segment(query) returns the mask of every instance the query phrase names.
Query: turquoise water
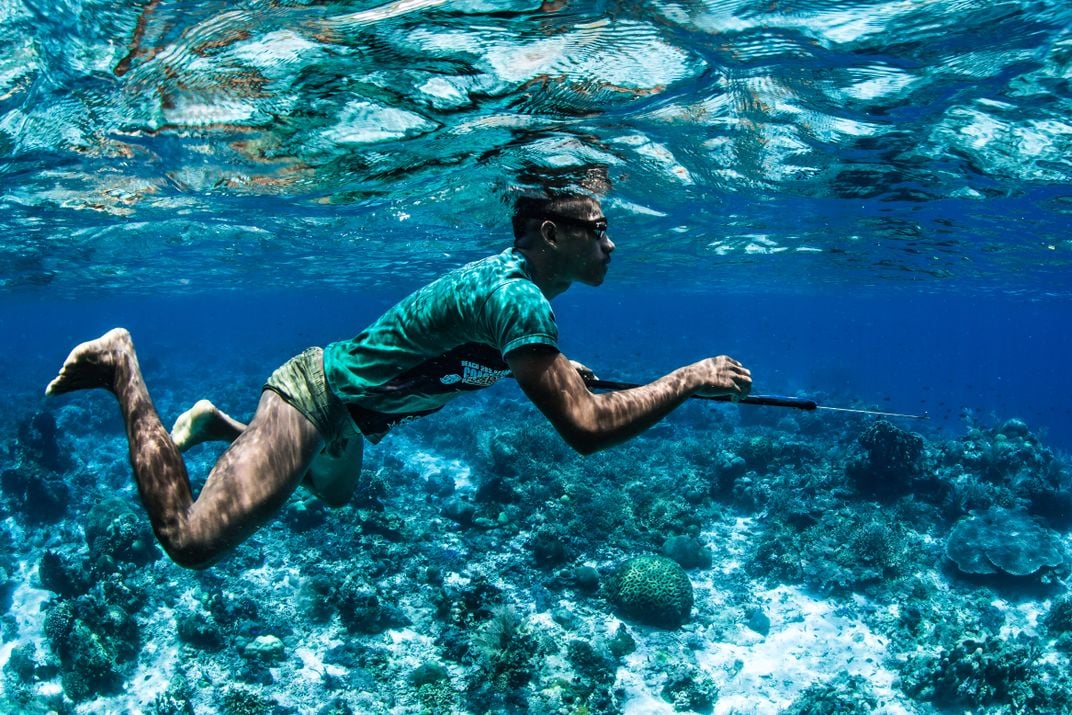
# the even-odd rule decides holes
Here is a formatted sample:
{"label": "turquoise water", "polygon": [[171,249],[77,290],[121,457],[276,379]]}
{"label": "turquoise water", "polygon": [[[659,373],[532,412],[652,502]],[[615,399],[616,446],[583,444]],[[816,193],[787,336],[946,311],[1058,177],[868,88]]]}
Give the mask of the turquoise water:
{"label": "turquoise water", "polygon": [[[863,712],[1069,712],[1067,562],[1070,517],[1072,226],[1072,12],[1064,2],[421,2],[0,2],[0,313],[4,443],[0,490],[3,711],[152,712],[831,712],[834,700]],[[809,397],[829,406],[920,414],[883,433],[868,416],[688,404],[639,440],[583,460],[572,456],[511,383],[463,399],[368,450],[360,492],[348,507],[330,512],[299,492],[271,524],[211,571],[186,573],[154,551],[126,463],[121,425],[108,395],[40,396],[72,345],[120,324],[130,328],[164,422],[204,396],[246,419],[266,375],[298,350],[354,335],[402,296],[443,272],[509,245],[509,206],[520,191],[545,183],[599,195],[617,248],[606,285],[574,288],[554,302],[563,351],[610,380],[646,381],[703,356],[730,353],[752,369],[757,392]],[[625,618],[603,589],[625,558],[665,552],[684,564],[696,598],[689,623],[670,632]],[[189,456],[195,487],[219,451],[203,446]],[[456,521],[458,502],[474,507],[477,521]],[[870,451],[877,433],[902,449]],[[590,566],[602,586],[589,591],[582,576]],[[691,562],[683,543],[709,557]],[[990,544],[1005,543],[1015,567]]]}

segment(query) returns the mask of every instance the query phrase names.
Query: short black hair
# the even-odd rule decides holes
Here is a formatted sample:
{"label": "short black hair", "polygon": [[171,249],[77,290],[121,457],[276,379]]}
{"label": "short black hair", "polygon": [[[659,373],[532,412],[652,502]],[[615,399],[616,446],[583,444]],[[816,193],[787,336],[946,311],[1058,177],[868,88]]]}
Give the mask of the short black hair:
{"label": "short black hair", "polygon": [[565,194],[521,195],[515,200],[512,223],[515,241],[522,238],[526,235],[528,220],[539,220],[550,214],[568,215],[579,212],[587,208],[596,200],[591,197],[583,194]]}

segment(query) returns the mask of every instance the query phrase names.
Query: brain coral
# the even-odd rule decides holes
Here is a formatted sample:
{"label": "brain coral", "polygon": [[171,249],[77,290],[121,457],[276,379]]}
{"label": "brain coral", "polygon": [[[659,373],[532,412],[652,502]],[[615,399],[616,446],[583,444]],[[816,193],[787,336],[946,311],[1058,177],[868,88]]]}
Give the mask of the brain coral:
{"label": "brain coral", "polygon": [[609,601],[617,607],[624,617],[646,624],[668,629],[678,628],[688,620],[693,602],[692,585],[682,567],[669,558],[657,556],[641,556],[630,559],[621,565],[607,581],[606,592]]}

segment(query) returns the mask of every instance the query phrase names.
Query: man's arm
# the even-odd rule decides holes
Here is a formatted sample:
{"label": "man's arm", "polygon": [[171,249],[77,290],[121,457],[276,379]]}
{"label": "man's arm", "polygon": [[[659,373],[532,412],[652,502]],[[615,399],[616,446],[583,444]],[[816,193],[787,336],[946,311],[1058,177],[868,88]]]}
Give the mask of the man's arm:
{"label": "man's arm", "polygon": [[582,454],[589,454],[624,441],[647,429],[694,394],[746,396],[751,388],[750,372],[733,359],[723,356],[706,359],[678,369],[649,384],[633,389],[593,395],[568,359],[559,352],[541,348],[522,349],[507,354],[506,360],[517,382],[528,397],[544,414],[569,445]]}

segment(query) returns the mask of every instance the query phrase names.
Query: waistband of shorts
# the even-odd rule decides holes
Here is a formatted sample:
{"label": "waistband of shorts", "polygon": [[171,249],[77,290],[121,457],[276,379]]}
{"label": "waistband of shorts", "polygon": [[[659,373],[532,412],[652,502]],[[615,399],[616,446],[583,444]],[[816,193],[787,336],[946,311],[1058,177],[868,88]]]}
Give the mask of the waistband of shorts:
{"label": "waistband of shorts", "polygon": [[378,442],[393,428],[416,419],[438,412],[442,407],[433,408],[429,410],[400,413],[385,413],[376,411],[351,402],[345,405],[350,415],[360,432],[374,444]]}

